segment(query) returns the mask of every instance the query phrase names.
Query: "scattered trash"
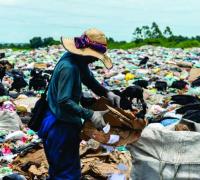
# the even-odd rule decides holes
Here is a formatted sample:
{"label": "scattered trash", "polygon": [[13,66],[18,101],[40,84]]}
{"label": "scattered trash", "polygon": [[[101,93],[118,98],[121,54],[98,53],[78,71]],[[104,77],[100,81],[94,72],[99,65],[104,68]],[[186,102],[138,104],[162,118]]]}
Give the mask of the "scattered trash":
{"label": "scattered trash", "polygon": [[[159,133],[166,141],[169,136],[165,134],[170,134],[171,139],[178,144],[180,138],[184,140],[184,137],[190,137],[190,131],[195,131],[194,138],[198,137],[200,118],[199,101],[200,91],[200,48],[184,49],[176,48],[170,49],[161,47],[143,46],[144,47],[126,50],[110,50],[109,54],[113,61],[113,69],[109,71],[105,69],[102,63],[98,61],[90,65],[90,67],[98,81],[108,89],[116,93],[124,91],[127,87],[139,85],[143,90],[143,98],[145,103],[127,97],[126,106],[128,101],[132,101],[126,110],[113,107],[105,98],[100,98],[95,95],[83,85],[83,94],[87,94],[87,98],[92,98],[92,102],[86,101],[84,105],[92,106],[90,107],[95,110],[110,110],[105,116],[105,120],[107,124],[103,131],[98,130],[93,127],[92,123],[86,122],[83,129],[82,140],[80,145],[81,165],[83,179],[117,179],[122,180],[130,178],[132,165],[133,167],[133,174],[140,167],[132,162],[132,158],[139,158],[148,159],[147,155],[149,150],[156,144],[157,149],[161,142],[158,136]],[[7,175],[16,176],[21,175],[28,179],[40,179],[48,177],[48,165],[40,140],[35,132],[27,128],[27,124],[30,118],[31,109],[33,108],[35,103],[43,92],[45,87],[57,61],[65,51],[61,46],[51,46],[51,47],[32,50],[13,51],[10,49],[4,49],[5,54],[1,55],[1,61],[8,63],[15,64],[15,68],[7,71],[0,84],[0,126],[0,179]],[[156,135],[154,139],[159,143],[148,141],[142,141],[146,138],[150,138],[152,134]],[[174,143],[172,148],[166,147],[170,152],[175,154]],[[183,121],[184,117],[197,124],[196,125]],[[140,148],[141,141],[146,148]],[[154,170],[155,177],[160,174]],[[21,83],[17,83],[16,78],[19,78]],[[141,151],[147,151],[146,155],[142,154]],[[183,132],[188,136],[180,136]],[[137,151],[130,150],[130,146]],[[144,173],[144,169],[139,172]],[[189,162],[190,158],[186,158]]]}

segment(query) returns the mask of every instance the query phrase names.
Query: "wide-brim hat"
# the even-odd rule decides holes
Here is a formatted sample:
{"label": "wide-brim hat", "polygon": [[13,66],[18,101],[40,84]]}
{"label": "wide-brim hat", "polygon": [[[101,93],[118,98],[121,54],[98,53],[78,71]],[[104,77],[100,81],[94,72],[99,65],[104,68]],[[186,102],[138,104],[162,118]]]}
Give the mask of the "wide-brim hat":
{"label": "wide-brim hat", "polygon": [[101,31],[93,28],[86,31],[84,33],[81,37],[76,37],[72,39],[73,38],[67,38],[61,37],[61,42],[64,48],[71,53],[83,56],[91,56],[101,60],[107,69],[111,69],[113,66],[111,58],[107,55],[107,42],[105,34]]}

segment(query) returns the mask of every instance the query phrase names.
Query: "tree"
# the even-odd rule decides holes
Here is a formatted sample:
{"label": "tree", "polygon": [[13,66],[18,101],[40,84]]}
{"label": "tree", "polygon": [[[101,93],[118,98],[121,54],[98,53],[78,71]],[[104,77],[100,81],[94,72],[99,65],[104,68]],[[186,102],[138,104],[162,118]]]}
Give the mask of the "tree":
{"label": "tree", "polygon": [[110,37],[106,40],[109,42],[115,42],[115,40],[111,37]]}
{"label": "tree", "polygon": [[155,22],[153,22],[151,28],[152,37],[150,38],[162,38],[163,36],[161,31],[158,26]]}
{"label": "tree", "polygon": [[138,27],[137,27],[134,32],[133,34],[134,36],[135,41],[136,40],[143,39],[142,36],[142,29]]}
{"label": "tree", "polygon": [[199,41],[200,41],[200,36],[196,36],[195,39]]}
{"label": "tree", "polygon": [[142,26],[141,32],[142,30],[142,35],[143,39],[151,38],[151,34],[152,34],[149,26]]}
{"label": "tree", "polygon": [[41,38],[42,37],[35,37],[31,39],[30,42],[30,47],[33,48],[38,48],[43,46],[43,42]]}
{"label": "tree", "polygon": [[44,38],[43,42],[43,46],[46,46],[44,47],[49,46],[50,46],[54,44],[55,40],[51,37],[47,37],[49,38]]}
{"label": "tree", "polygon": [[178,43],[184,41],[189,40],[189,38],[188,37],[180,36],[182,35],[177,36],[173,35],[167,39],[171,40],[169,41],[174,41]]}
{"label": "tree", "polygon": [[166,38],[172,37],[173,35],[173,34],[169,26],[168,25],[165,29],[163,34],[164,34]]}

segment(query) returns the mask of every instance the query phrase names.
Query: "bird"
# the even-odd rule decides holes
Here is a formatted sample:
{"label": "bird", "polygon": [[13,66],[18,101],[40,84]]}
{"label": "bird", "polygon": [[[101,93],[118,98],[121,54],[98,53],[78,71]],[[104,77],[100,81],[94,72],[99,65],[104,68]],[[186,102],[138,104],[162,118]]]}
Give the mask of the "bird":
{"label": "bird", "polygon": [[164,81],[156,81],[155,86],[155,88],[159,91],[166,91],[167,89],[167,83]]}
{"label": "bird", "polygon": [[136,81],[132,84],[137,85],[143,88],[147,89],[147,87],[149,84],[150,83],[146,80],[138,80]]}
{"label": "bird", "polygon": [[196,103],[200,103],[200,99],[197,97],[189,95],[175,95],[171,97],[172,104],[187,105],[187,104]]}
{"label": "bird", "polygon": [[187,84],[188,86],[188,83],[182,80],[176,80],[178,81],[174,81],[171,86],[171,88],[180,89],[181,90],[185,88],[186,86]]}
{"label": "bird", "polygon": [[139,66],[146,65],[149,60],[149,57],[145,56],[146,57],[142,58],[139,64]]}

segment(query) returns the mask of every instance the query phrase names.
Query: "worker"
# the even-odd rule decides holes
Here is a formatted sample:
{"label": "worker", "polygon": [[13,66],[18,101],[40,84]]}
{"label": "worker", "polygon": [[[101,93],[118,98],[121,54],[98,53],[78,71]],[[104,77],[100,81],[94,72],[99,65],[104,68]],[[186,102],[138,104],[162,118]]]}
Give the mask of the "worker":
{"label": "worker", "polygon": [[103,32],[97,29],[89,29],[80,37],[76,37],[73,39],[61,37],[62,46],[63,45],[67,52],[63,55],[57,64],[54,71],[48,88],[47,99],[49,107],[38,133],[39,137],[42,138],[45,152],[49,165],[49,180],[77,180],[81,178],[81,173],[79,153],[80,135],[83,120],[92,122],[96,128],[101,129],[106,125],[102,116],[108,111],[95,111],[81,107],[79,104],[82,92],[81,91],[81,87],[82,83],[90,89],[97,95],[107,97],[115,106],[119,107],[120,101],[120,97],[109,91],[101,85],[94,77],[88,66],[90,64],[100,59],[108,70],[112,68],[112,62],[106,53],[107,49],[107,44],[106,37]]}

